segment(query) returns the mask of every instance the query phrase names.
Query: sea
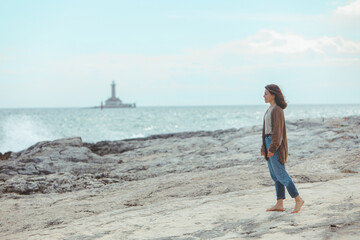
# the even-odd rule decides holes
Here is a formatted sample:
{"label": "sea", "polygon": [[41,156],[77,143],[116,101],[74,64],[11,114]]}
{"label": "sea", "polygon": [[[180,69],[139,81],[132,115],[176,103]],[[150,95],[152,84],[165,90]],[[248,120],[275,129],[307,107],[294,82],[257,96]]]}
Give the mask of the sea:
{"label": "sea", "polygon": [[[257,125],[261,125],[264,113],[269,106],[265,105],[231,106],[210,106],[146,107],[111,109],[87,108],[54,108],[0,109],[0,152],[12,151],[16,152],[25,149],[38,142],[76,136],[80,136],[84,142],[93,143],[106,140],[116,140],[145,137],[150,135],[190,131],[229,129]],[[286,120],[292,120],[316,118],[342,117],[360,115],[360,104],[349,104],[347,105],[289,105],[285,112]]]}

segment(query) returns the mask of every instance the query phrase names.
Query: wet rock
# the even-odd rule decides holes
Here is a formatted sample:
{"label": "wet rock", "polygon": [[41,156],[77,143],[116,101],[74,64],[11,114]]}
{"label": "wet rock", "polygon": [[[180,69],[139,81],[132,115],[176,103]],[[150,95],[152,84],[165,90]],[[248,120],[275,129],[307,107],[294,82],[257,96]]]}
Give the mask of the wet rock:
{"label": "wet rock", "polygon": [[7,160],[10,156],[12,152],[7,152],[3,154],[0,152],[0,160]]}

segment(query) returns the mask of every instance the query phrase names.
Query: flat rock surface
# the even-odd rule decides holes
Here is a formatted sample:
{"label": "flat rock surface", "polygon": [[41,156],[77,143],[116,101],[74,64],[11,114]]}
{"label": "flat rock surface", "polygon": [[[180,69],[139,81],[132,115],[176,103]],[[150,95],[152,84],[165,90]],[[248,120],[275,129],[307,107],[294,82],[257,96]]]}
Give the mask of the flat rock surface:
{"label": "flat rock surface", "polygon": [[290,214],[295,204],[288,194],[284,212],[264,212],[276,202],[275,190],[264,158],[260,156],[261,138],[261,126],[236,129],[179,133],[152,136],[145,138],[89,143],[83,143],[80,137],[76,137],[38,143],[20,152],[14,153],[6,160],[0,160],[0,239],[143,239],[245,239],[249,238],[278,239],[357,239],[360,231],[360,147],[360,116],[332,119],[309,119],[287,122],[289,153],[287,168],[305,202],[301,212],[297,214]]}

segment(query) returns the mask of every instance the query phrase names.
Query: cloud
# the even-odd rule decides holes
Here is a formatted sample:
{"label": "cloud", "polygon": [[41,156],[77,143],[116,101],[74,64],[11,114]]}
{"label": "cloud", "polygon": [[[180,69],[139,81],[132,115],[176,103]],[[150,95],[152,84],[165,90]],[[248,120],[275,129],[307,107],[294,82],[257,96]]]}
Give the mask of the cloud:
{"label": "cloud", "polygon": [[[273,67],[308,66],[332,64],[336,62],[352,65],[359,63],[360,41],[356,42],[342,37],[335,37],[327,36],[316,38],[308,38],[302,35],[289,33],[282,33],[271,30],[262,30],[257,33],[246,38],[228,42],[220,43],[209,48],[198,48],[186,49],[180,53],[172,55],[154,56],[113,54],[103,53],[80,56],[74,58],[48,62],[45,66],[41,64],[41,69],[46,72],[43,76],[48,79],[60,79],[71,82],[75,79],[84,79],[76,81],[90,84],[101,79],[123,79],[125,83],[129,81],[137,82],[145,87],[159,87],[181,79],[195,78],[200,79],[205,78],[209,80],[217,79],[221,76],[229,76],[235,74],[249,74],[265,68]],[[32,69],[40,69],[35,64]]]}
{"label": "cloud", "polygon": [[335,11],[334,14],[345,17],[355,18],[359,18],[360,16],[360,0],[355,0],[353,1],[352,1],[346,5],[338,7]]}
{"label": "cloud", "polygon": [[319,15],[310,15],[291,13],[293,14],[287,13],[280,14],[274,13],[252,13],[240,11],[238,12],[209,12],[203,13],[199,12],[188,15],[178,15],[174,14],[172,15],[168,15],[168,18],[172,19],[189,20],[193,21],[202,20],[225,21],[248,21],[253,22],[251,21],[271,22],[275,23],[282,22],[292,23],[301,21],[302,22],[319,21],[323,21],[323,16]]}
{"label": "cloud", "polygon": [[293,34],[284,34],[269,30],[262,30],[257,34],[248,38],[247,41],[249,46],[253,48],[257,53],[272,54],[280,53],[281,54],[295,54],[308,52],[308,51],[319,54],[325,54],[329,55],[334,54],[341,54],[345,53],[354,54],[360,54],[360,41],[356,42],[351,40],[348,40],[342,37],[327,37],[311,38],[307,38],[301,35]]}
{"label": "cloud", "polygon": [[354,0],[343,6],[338,7],[333,13],[330,19],[330,23],[334,26],[342,29],[350,30],[359,31],[360,25],[360,0]]}
{"label": "cloud", "polygon": [[[196,75],[205,75],[210,78],[215,74],[236,74],[252,72],[268,66],[282,66],[311,64],[322,61],[330,63],[332,59],[347,61],[352,64],[360,59],[360,41],[355,41],[340,37],[326,36],[315,38],[310,38],[299,34],[283,33],[272,30],[261,30],[255,34],[242,39],[220,43],[208,48],[194,48],[184,49],[181,53],[170,55],[150,56],[130,54],[126,55],[120,54],[101,53],[85,55],[63,60],[56,60],[46,63],[33,63],[27,67],[44,72],[44,77],[48,79],[58,78],[63,80],[80,79],[89,83],[90,79],[108,78],[129,79],[133,80],[142,79],[146,76],[147,85],[160,84],[178,79]],[[24,74],[26,69],[22,67]],[[3,73],[7,70],[2,68]]]}
{"label": "cloud", "polygon": [[317,48],[316,44],[314,40],[307,39],[300,35],[290,34],[282,34],[274,31],[268,30],[262,30],[257,34],[248,38],[247,41],[249,46],[255,51],[260,54],[274,54],[278,53],[283,54],[291,54],[302,53],[308,51],[313,51],[317,53],[321,53],[321,50]]}
{"label": "cloud", "polygon": [[7,69],[0,69],[0,75],[13,75],[17,73],[17,72]]}
{"label": "cloud", "polygon": [[195,59],[199,62],[210,64],[216,66],[219,61],[238,63],[263,63],[267,60],[274,62],[280,58],[288,60],[293,59],[310,61],[315,58],[317,59],[322,58],[359,58],[360,50],[360,41],[354,41],[341,37],[336,37],[326,36],[315,38],[308,38],[302,35],[289,33],[282,33],[271,30],[262,30],[257,33],[244,39],[222,43],[216,45],[207,49],[187,49],[187,59]]}

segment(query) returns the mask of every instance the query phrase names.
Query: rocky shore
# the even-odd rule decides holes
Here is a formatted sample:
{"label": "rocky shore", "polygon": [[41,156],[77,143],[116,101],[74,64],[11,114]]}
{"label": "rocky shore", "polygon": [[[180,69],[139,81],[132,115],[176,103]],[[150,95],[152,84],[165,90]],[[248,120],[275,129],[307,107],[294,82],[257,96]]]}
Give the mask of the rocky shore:
{"label": "rocky shore", "polygon": [[285,203],[285,212],[264,212],[275,203],[275,191],[264,158],[260,156],[261,136],[261,126],[227,130],[190,132],[150,136],[145,138],[85,143],[78,137],[40,142],[20,152],[9,154],[0,161],[0,239],[59,239],[74,240],[103,239],[243,239],[252,238],[275,239],[357,239],[360,231],[360,138],[360,115],[334,119],[309,119],[294,121],[287,121],[289,152],[287,168],[306,203],[299,214],[291,214],[294,203],[288,194]]}

